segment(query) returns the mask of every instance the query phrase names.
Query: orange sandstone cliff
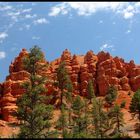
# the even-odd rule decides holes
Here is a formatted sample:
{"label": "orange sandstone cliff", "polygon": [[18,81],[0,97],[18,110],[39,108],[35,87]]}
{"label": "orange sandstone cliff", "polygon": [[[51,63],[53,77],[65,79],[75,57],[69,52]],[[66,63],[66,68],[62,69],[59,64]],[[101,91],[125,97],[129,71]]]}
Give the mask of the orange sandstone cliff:
{"label": "orange sandstone cliff", "polygon": [[[87,88],[88,80],[91,79],[95,82],[93,86],[95,91],[96,96],[105,96],[106,92],[110,85],[114,85],[118,89],[119,93],[117,101],[119,103],[124,99],[128,100],[126,106],[128,109],[131,99],[127,93],[136,91],[140,86],[140,66],[135,65],[134,61],[131,60],[128,64],[121,58],[117,57],[113,57],[108,53],[101,51],[96,55],[93,51],[89,51],[84,55],[72,55],[70,51],[66,49],[62,53],[61,57],[51,62],[49,62],[44,59],[41,63],[45,63],[49,64],[48,68],[43,70],[39,72],[39,74],[48,76],[49,80],[46,84],[48,90],[47,94],[52,94],[53,98],[52,103],[55,104],[59,103],[59,99],[60,95],[59,89],[52,84],[56,81],[56,71],[61,61],[65,61],[67,71],[72,81],[74,89],[73,94],[76,95],[87,96]],[[3,120],[11,122],[15,120],[11,113],[17,109],[16,102],[17,98],[24,94],[25,90],[21,86],[22,83],[29,80],[30,73],[27,72],[23,67],[22,58],[28,56],[26,49],[22,49],[22,50],[19,54],[19,56],[15,58],[14,62],[12,62],[9,68],[9,74],[4,82],[0,84],[0,116]]]}

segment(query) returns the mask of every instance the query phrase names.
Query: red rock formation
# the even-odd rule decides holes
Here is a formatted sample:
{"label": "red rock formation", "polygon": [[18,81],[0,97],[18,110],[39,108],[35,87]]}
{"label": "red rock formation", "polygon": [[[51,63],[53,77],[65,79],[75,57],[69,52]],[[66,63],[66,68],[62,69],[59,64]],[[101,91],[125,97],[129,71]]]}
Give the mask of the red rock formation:
{"label": "red rock formation", "polygon": [[109,55],[109,53],[101,52],[98,55],[98,59],[99,59],[98,63],[97,76],[97,82],[99,90],[99,94],[104,96],[105,95],[107,90],[110,85],[116,85],[114,86],[118,89],[116,90],[122,90],[127,91],[131,90],[131,88],[129,84],[129,81],[128,74],[126,66],[127,66],[127,62],[126,64],[123,59],[116,57],[114,58]]}
{"label": "red rock formation", "polygon": [[[1,101],[3,94],[3,84],[0,84],[0,104],[1,106]],[[2,111],[0,106],[0,118],[2,115]]]}
{"label": "red rock formation", "polygon": [[[62,54],[61,57],[49,63],[45,59],[39,64],[48,64],[48,68],[39,71],[38,74],[48,76],[48,82],[46,83],[46,87],[48,90],[47,95],[51,94],[55,96],[51,102],[57,106],[59,102],[60,93],[58,88],[53,84],[57,79],[56,75],[56,71],[60,63],[63,61],[65,62],[67,71],[71,78],[74,89],[73,94],[78,94],[82,96],[87,96],[87,86],[89,79],[93,80],[94,84],[94,88],[96,95],[105,96],[109,86],[114,85],[119,91],[123,91],[117,100],[120,104],[121,100],[122,102],[121,98],[126,99],[130,98],[126,95],[123,95],[125,91],[126,94],[130,91],[136,91],[140,86],[140,67],[136,65],[133,60],[128,63],[124,62],[123,58],[115,57],[114,58],[108,53],[103,52],[99,52],[96,56],[93,51],[88,51],[85,56],[83,55],[72,55],[69,50],[65,49]],[[14,119],[11,113],[17,109],[16,102],[17,98],[24,94],[25,90],[21,86],[22,83],[29,80],[30,74],[26,71],[24,69],[22,62],[23,58],[28,56],[28,52],[23,48],[18,57],[15,58],[14,62],[12,62],[9,68],[9,76],[6,77],[6,81],[0,84],[0,98],[0,105],[1,103],[0,111],[0,115],[2,114],[3,119],[7,121],[13,121]],[[127,109],[128,107],[130,105],[127,105]]]}
{"label": "red rock formation", "polygon": [[73,85],[74,91],[75,89],[75,94],[79,94],[79,89],[80,89],[79,85],[80,87],[79,79],[80,65],[78,61],[78,59],[76,55],[74,55],[72,59],[71,66],[72,64],[72,73],[71,78]]}
{"label": "red rock formation", "polygon": [[22,49],[22,50],[19,55],[19,56],[15,58],[14,62],[12,63],[11,64],[9,68],[9,76],[7,76],[6,80],[3,84],[3,95],[1,101],[2,109],[1,107],[3,119],[7,121],[13,121],[16,119],[11,115],[17,108],[16,103],[16,99],[21,95],[24,93],[25,89],[22,88],[21,85],[24,82],[28,80],[29,80],[29,76],[30,74],[26,71],[25,71],[23,66],[22,59],[28,55],[28,52],[24,49]]}

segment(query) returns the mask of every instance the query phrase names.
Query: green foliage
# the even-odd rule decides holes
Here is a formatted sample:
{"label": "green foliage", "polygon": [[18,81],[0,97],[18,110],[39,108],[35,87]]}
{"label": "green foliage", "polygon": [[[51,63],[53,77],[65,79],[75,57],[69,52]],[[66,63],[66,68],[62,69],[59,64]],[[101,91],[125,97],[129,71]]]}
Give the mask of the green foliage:
{"label": "green foliage", "polygon": [[140,119],[140,89],[136,91],[133,96],[131,101],[130,108],[131,113],[135,116],[137,113],[139,116],[138,115],[140,121]]}
{"label": "green foliage", "polygon": [[39,71],[39,69],[43,69],[44,68],[44,64],[43,66],[38,64],[37,62],[42,61],[40,60],[44,60],[44,56],[41,50],[38,46],[35,45],[35,46],[30,49],[29,57],[25,57],[23,60],[25,69],[30,73],[33,73],[33,75]]}
{"label": "green foliage", "polygon": [[[59,118],[57,123],[57,127],[62,129],[62,135],[65,139],[65,137],[70,137],[71,133],[67,131],[67,127],[71,124],[71,119],[72,109],[71,111],[72,96],[73,86],[70,78],[65,68],[65,62],[61,62],[57,70],[57,83],[56,81],[55,86],[59,86],[58,87],[61,91],[61,97],[60,95],[61,104],[60,102],[61,106],[61,114]],[[63,99],[65,99],[65,103],[64,101]],[[69,121],[69,124],[68,123]]]}
{"label": "green foliage", "polygon": [[72,109],[73,107],[73,110],[77,112],[78,111],[79,112],[84,106],[84,102],[82,101],[80,96],[79,95],[77,96],[76,97],[73,102]]}
{"label": "green foliage", "polygon": [[69,76],[65,68],[65,62],[61,62],[57,70],[57,84],[54,84],[58,86],[61,91],[61,105],[63,103],[64,89],[66,90],[65,95],[67,99],[68,97],[68,100],[70,100],[71,94],[73,90],[73,86]]}
{"label": "green foliage", "polygon": [[70,92],[72,92],[73,88],[71,82],[71,81],[67,72],[65,68],[65,62],[61,62],[57,70],[57,76],[58,86],[61,90],[62,91],[65,89],[69,91]]}
{"label": "green foliage", "polygon": [[47,130],[47,133],[45,133],[43,138],[58,138],[59,135],[57,130],[52,130],[54,131],[50,131],[48,132]]}
{"label": "green foliage", "polygon": [[107,134],[107,131],[111,129],[110,123],[108,122],[108,118],[107,114],[103,109],[103,104],[101,99],[98,99],[94,98],[93,101],[92,114],[92,118],[93,118],[92,122],[94,126],[94,131],[95,131],[94,133],[96,134],[94,134],[96,138],[100,138],[107,137],[106,132]]}
{"label": "green foliage", "polygon": [[62,129],[65,127],[67,127],[67,121],[66,120],[67,118],[64,106],[62,103],[61,108],[61,113],[59,118],[57,122],[57,128]]}
{"label": "green foliage", "polygon": [[85,132],[81,132],[79,133],[74,133],[73,138],[93,138],[93,136],[88,134]]}
{"label": "green foliage", "polygon": [[51,126],[50,120],[52,119],[52,114],[53,108],[51,105],[47,105],[45,104],[46,98],[42,93],[46,92],[46,89],[44,85],[46,81],[46,77],[44,76],[40,76],[38,75],[38,71],[44,69],[42,68],[46,68],[46,65],[40,65],[40,61],[44,60],[43,54],[37,46],[34,46],[34,47],[30,49],[30,52],[28,57],[27,57],[23,60],[24,66],[29,73],[30,71],[30,82],[26,82],[22,85],[26,91],[19,99],[18,97],[17,103],[18,109],[16,115],[19,120],[21,120],[20,132],[18,135],[19,138],[39,138],[43,137],[44,130],[47,129],[49,132],[49,129]]}
{"label": "green foliage", "polygon": [[114,100],[115,102],[117,95],[117,91],[115,87],[111,85],[108,90],[107,92],[107,96],[106,94],[105,99],[108,104],[112,104]]}
{"label": "green foliage", "polygon": [[72,138],[73,137],[71,132],[67,132],[69,131],[65,129],[63,134],[63,138]]}
{"label": "green foliage", "polygon": [[86,133],[87,127],[87,122],[88,120],[83,113],[84,110],[83,110],[85,106],[84,102],[82,101],[79,95],[77,96],[76,97],[73,102],[72,107],[74,115],[75,116],[73,120],[74,127],[72,128],[73,138],[80,138],[84,137],[81,135],[84,133]]}
{"label": "green foliage", "polygon": [[120,106],[122,108],[124,108],[126,104],[126,101],[123,101]]}
{"label": "green foliage", "polygon": [[110,109],[109,116],[111,120],[112,125],[117,129],[117,133],[120,133],[121,132],[120,129],[124,124],[123,116],[123,112],[122,114],[121,109],[119,105],[115,105],[111,110]]}
{"label": "green foliage", "polygon": [[87,92],[87,97],[90,101],[91,103],[92,98],[94,98],[95,97],[93,85],[93,81],[91,80],[88,81]]}

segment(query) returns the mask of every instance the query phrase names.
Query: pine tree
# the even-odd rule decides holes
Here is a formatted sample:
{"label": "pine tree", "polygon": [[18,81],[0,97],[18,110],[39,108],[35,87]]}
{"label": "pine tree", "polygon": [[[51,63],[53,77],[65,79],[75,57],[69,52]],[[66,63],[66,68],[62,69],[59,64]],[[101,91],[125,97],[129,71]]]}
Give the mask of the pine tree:
{"label": "pine tree", "polygon": [[87,92],[87,97],[90,101],[91,104],[92,99],[95,97],[93,85],[93,81],[91,80],[88,81]]}
{"label": "pine tree", "polygon": [[93,99],[92,116],[92,121],[94,128],[94,132],[93,136],[94,134],[96,138],[103,138],[108,137],[108,136],[107,132],[111,129],[111,125],[108,119],[109,119],[108,116],[107,111],[106,113],[103,109],[103,104],[101,99],[97,99],[95,98]]}
{"label": "pine tree", "polygon": [[57,128],[61,129],[62,131],[62,137],[65,138],[65,134],[67,130],[66,127],[67,129],[67,118],[65,108],[65,107],[62,103],[61,108],[61,113],[59,118],[57,122]]}
{"label": "pine tree", "polygon": [[85,133],[86,135],[87,123],[87,117],[86,119],[83,113],[84,106],[84,102],[82,101],[80,96],[79,95],[77,96],[76,97],[73,102],[73,103],[72,107],[74,115],[73,123],[74,121],[74,126],[72,132],[73,130],[73,138],[79,138],[86,137]]}
{"label": "pine tree", "polygon": [[[72,96],[73,86],[70,78],[68,74],[66,69],[65,68],[65,62],[61,62],[58,68],[57,72],[57,76],[58,86],[61,91],[61,95],[60,99],[61,101],[60,105],[63,106],[60,111],[61,111],[61,115],[59,119],[59,120],[61,119],[65,119],[63,118],[65,117],[61,117],[64,115],[64,111],[65,113],[66,117],[67,116],[67,112],[68,112],[68,117],[65,118],[66,120],[62,120],[66,122],[69,121],[69,126],[71,123],[71,108]],[[62,129],[63,137],[67,137],[69,135],[66,128],[65,130],[63,126]],[[67,108],[67,111],[65,111],[66,110]],[[67,126],[68,128],[68,123]],[[64,99],[66,100],[63,100]]]}
{"label": "pine tree", "polygon": [[117,91],[115,87],[112,85],[111,85],[108,90],[107,93],[107,95],[105,97],[106,102],[111,105],[112,105],[112,104],[116,99],[117,95]]}
{"label": "pine tree", "polygon": [[61,101],[60,105],[62,105],[63,101],[64,91],[64,89],[67,89],[67,87],[70,88],[67,86],[68,74],[65,68],[65,62],[61,62],[57,70],[57,76],[58,86],[61,91],[61,95],[60,100]]}
{"label": "pine tree", "polygon": [[140,89],[136,91],[133,96],[131,102],[130,107],[130,111],[134,117],[137,113],[138,114],[138,118],[140,122]]}
{"label": "pine tree", "polygon": [[85,124],[84,127],[85,137],[88,138],[86,137],[91,137],[91,135],[89,131],[88,132],[88,127],[90,123],[90,112],[87,100],[85,97],[84,102],[84,114],[83,119]]}
{"label": "pine tree", "polygon": [[72,121],[72,115],[71,117],[72,113],[72,101],[73,97],[72,96],[73,86],[71,81],[69,75],[67,75],[67,86],[66,87],[67,91],[63,92],[66,94],[64,94],[66,102],[66,108],[68,112],[68,116],[70,117],[68,117],[69,125],[71,125]]}
{"label": "pine tree", "polygon": [[124,125],[123,114],[121,111],[121,110],[120,106],[115,104],[113,108],[110,110],[109,115],[109,116],[111,120],[112,125],[113,125],[116,130],[116,133],[121,134],[121,132],[120,128]]}
{"label": "pine tree", "polygon": [[42,65],[38,62],[40,62],[45,59],[44,58],[43,54],[38,46],[34,46],[34,47],[30,49],[29,56],[25,58],[24,57],[23,64],[25,68],[30,74],[30,82],[26,82],[22,85],[26,91],[19,99],[18,97],[17,103],[18,109],[16,115],[19,120],[21,120],[20,131],[18,135],[19,138],[40,138],[44,136],[45,130],[46,128],[49,132],[49,129],[51,126],[50,120],[52,119],[52,113],[53,107],[50,105],[46,105],[45,103],[46,97],[42,94],[45,93],[47,91],[44,85],[45,85],[46,81],[46,77],[44,76],[38,75],[38,71],[43,69],[47,65]]}
{"label": "pine tree", "polygon": [[131,101],[130,108],[131,113],[133,113],[134,117],[137,113],[138,114],[139,122],[140,120],[140,89],[136,91],[133,96]]}

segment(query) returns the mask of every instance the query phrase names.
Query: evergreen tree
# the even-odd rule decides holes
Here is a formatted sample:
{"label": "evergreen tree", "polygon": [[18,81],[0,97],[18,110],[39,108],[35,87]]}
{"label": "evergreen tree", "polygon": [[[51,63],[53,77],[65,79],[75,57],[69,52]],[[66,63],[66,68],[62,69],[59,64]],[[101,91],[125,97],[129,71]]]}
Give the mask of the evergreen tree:
{"label": "evergreen tree", "polygon": [[108,137],[107,133],[111,128],[111,122],[110,124],[108,116],[107,111],[106,113],[103,109],[103,104],[101,99],[98,99],[94,98],[93,101],[92,105],[93,103],[92,114],[92,119],[94,120],[92,120],[94,128],[94,133],[96,138],[103,138]]}
{"label": "evergreen tree", "polygon": [[120,128],[124,125],[123,114],[121,111],[121,109],[119,105],[116,105],[110,110],[109,115],[109,116],[111,120],[112,125],[113,125],[116,130],[116,133],[121,134]]}
{"label": "evergreen tree", "polygon": [[91,104],[92,99],[95,97],[93,85],[93,81],[91,80],[88,81],[87,92],[87,97],[90,101]]}
{"label": "evergreen tree", "polygon": [[59,118],[57,122],[57,128],[61,129],[62,131],[62,137],[65,138],[65,136],[67,129],[66,130],[67,126],[67,118],[64,105],[62,103],[61,108],[61,113]]}
{"label": "evergreen tree", "polygon": [[61,95],[60,100],[61,98],[61,104],[60,102],[61,106],[63,102],[64,90],[65,90],[69,91],[66,93],[71,93],[73,89],[71,81],[69,76],[65,68],[65,62],[61,62],[57,70],[57,76],[58,86],[61,91]]}
{"label": "evergreen tree", "polygon": [[39,138],[44,136],[45,130],[46,128],[49,132],[49,129],[51,126],[50,120],[52,119],[52,113],[53,107],[50,105],[46,105],[45,103],[46,97],[42,94],[46,92],[45,84],[46,82],[46,77],[44,76],[38,75],[39,70],[41,70],[45,67],[46,69],[46,65],[42,65],[38,62],[40,62],[45,59],[44,58],[43,54],[38,46],[34,46],[34,47],[30,49],[29,56],[25,58],[24,57],[23,64],[25,68],[30,74],[30,82],[26,82],[22,85],[25,90],[26,90],[24,94],[19,98],[18,97],[17,103],[18,109],[16,115],[19,120],[21,120],[20,131],[18,135],[19,138]]}
{"label": "evergreen tree", "polygon": [[72,121],[72,115],[71,117],[72,113],[72,103],[73,97],[72,96],[73,86],[71,81],[69,77],[69,74],[67,77],[67,88],[66,86],[67,91],[63,92],[66,94],[64,94],[66,103],[66,108],[68,113],[68,117],[69,125],[71,125]]}
{"label": "evergreen tree", "polygon": [[[61,95],[60,98],[61,102],[60,105],[63,106],[65,106],[61,108],[61,115],[59,119],[60,120],[64,119],[64,117],[61,116],[64,116],[64,112],[65,112],[66,117],[68,112],[68,117],[65,118],[66,119],[62,121],[66,122],[69,121],[69,126],[71,123],[71,110],[72,112],[71,108],[72,96],[73,86],[70,78],[65,68],[65,62],[61,62],[58,68],[57,72],[57,76],[58,86],[61,91]],[[62,127],[63,138],[64,137],[66,137],[70,134],[66,131],[68,130],[63,128],[65,127]],[[67,109],[67,111],[64,111],[65,110]],[[68,123],[67,126],[68,128]],[[64,99],[66,100],[63,100]]]}
{"label": "evergreen tree", "polygon": [[112,85],[111,85],[108,90],[107,93],[107,95],[105,97],[106,102],[111,105],[112,105],[112,104],[116,99],[117,95],[117,91],[115,87]]}
{"label": "evergreen tree", "polygon": [[138,114],[138,118],[140,122],[140,89],[136,91],[133,96],[131,102],[130,107],[130,111],[134,117],[137,113]]}
{"label": "evergreen tree", "polygon": [[74,99],[72,107],[74,115],[75,118],[73,119],[74,123],[73,132],[73,137],[76,138],[80,138],[81,133],[84,133],[86,128],[86,121],[84,117],[83,116],[82,111],[84,107],[84,102],[82,101],[80,96],[78,94],[78,97],[77,95],[75,99]]}
{"label": "evergreen tree", "polygon": [[140,122],[140,89],[136,91],[133,96],[131,101],[130,108],[131,113],[135,116],[137,114],[138,114],[138,118]]}

